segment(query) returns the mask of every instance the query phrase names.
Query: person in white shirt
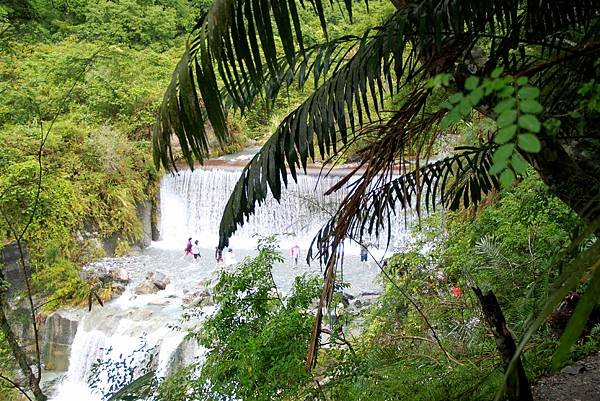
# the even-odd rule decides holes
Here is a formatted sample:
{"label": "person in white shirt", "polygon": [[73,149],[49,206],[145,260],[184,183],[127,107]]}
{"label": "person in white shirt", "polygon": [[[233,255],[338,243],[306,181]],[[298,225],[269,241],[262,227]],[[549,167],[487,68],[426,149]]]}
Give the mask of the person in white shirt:
{"label": "person in white shirt", "polygon": [[235,264],[238,262],[237,261],[232,249],[228,247],[228,251],[224,254],[224,263],[226,266],[230,266]]}
{"label": "person in white shirt", "polygon": [[195,239],[194,244],[192,247],[192,253],[194,257],[194,259],[197,259],[201,257],[200,252],[199,241]]}

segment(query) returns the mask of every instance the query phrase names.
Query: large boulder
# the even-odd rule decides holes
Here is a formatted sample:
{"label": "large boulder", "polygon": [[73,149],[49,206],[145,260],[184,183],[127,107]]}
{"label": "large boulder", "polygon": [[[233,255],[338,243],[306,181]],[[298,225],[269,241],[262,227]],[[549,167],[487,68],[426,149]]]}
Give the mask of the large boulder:
{"label": "large boulder", "polygon": [[128,272],[123,268],[121,267],[114,267],[109,270],[109,273],[112,279],[116,282],[122,283],[125,284],[129,283],[130,279]]}
{"label": "large boulder", "polygon": [[157,272],[149,272],[146,276],[146,280],[150,281],[160,290],[164,290],[169,283],[170,283],[170,279],[163,273],[159,271],[155,271]]}
{"label": "large boulder", "polygon": [[187,305],[191,305],[195,307],[202,307],[214,304],[214,298],[210,291],[206,288],[202,288],[195,291],[191,291],[185,294],[182,300],[183,303]]}
{"label": "large boulder", "polygon": [[160,290],[164,290],[169,283],[170,283],[170,279],[163,273],[159,271],[154,272],[148,272],[144,281],[141,282],[134,290],[135,293],[139,295],[156,293]]}
{"label": "large boulder", "polygon": [[139,284],[135,287],[134,292],[139,295],[152,294],[156,293],[160,290],[159,289],[152,281],[148,280],[144,280]]}
{"label": "large boulder", "polygon": [[113,282],[111,285],[111,299],[114,299],[121,295],[125,292],[126,287],[122,284],[117,282]]}

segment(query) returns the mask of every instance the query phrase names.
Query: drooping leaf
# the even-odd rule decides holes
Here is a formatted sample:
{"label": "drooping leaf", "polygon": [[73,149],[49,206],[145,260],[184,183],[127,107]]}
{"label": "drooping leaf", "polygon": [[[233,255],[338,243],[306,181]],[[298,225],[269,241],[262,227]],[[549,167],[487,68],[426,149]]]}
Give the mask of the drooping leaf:
{"label": "drooping leaf", "polygon": [[541,145],[538,139],[535,135],[531,134],[518,134],[518,144],[520,148],[527,152],[536,153],[540,151]]}
{"label": "drooping leaf", "polygon": [[518,125],[522,128],[528,131],[533,133],[537,133],[539,132],[541,128],[541,124],[539,120],[534,115],[530,114],[525,114],[521,116],[520,116],[518,120]]}
{"label": "drooping leaf", "polygon": [[495,137],[494,138],[495,143],[499,144],[503,144],[513,139],[517,131],[517,126],[515,125],[510,125],[503,128],[499,129]]}

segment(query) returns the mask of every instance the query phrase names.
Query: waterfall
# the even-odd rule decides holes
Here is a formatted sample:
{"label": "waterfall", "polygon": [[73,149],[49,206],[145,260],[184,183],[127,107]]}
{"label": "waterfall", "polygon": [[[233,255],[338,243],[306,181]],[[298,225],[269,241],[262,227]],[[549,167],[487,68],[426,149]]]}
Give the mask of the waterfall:
{"label": "waterfall", "polygon": [[[166,246],[181,247],[189,237],[200,238],[206,248],[214,247],[218,242],[218,233],[221,216],[231,193],[240,175],[239,171],[197,169],[193,171],[183,171],[178,174],[164,177],[161,183],[160,193],[161,209],[161,223],[160,228],[161,240]],[[255,212],[236,232],[230,241],[231,246],[237,249],[251,249],[255,247],[256,241],[254,235],[264,236],[272,234],[291,234],[289,242],[298,242],[309,244],[313,236],[321,226],[327,220],[346,194],[345,189],[328,196],[323,193],[338,181],[339,177],[320,177],[299,174],[297,184],[291,182],[288,188],[282,191],[282,198],[279,203],[271,196],[261,205],[256,208]]]}
{"label": "waterfall", "polygon": [[[182,171],[174,175],[165,176],[161,182],[160,193],[161,206],[160,210],[161,218],[160,233],[162,246],[172,248],[180,249],[189,237],[200,240],[204,248],[211,248],[217,245],[220,220],[226,204],[240,176],[240,171],[233,171],[213,169],[200,169],[193,171]],[[307,249],[316,233],[335,211],[348,192],[345,187],[327,196],[323,194],[341,178],[337,176],[298,175],[297,184],[290,180],[288,188],[282,190],[282,199],[278,203],[270,194],[266,199],[234,234],[230,240],[230,246],[236,249],[254,249],[256,245],[256,235],[289,234],[281,239],[282,248],[289,248],[295,243],[299,243],[303,249]],[[411,239],[405,227],[405,219],[399,216],[391,228],[391,249],[401,248]],[[385,244],[387,237],[378,239],[374,237],[362,239],[372,244]],[[359,248],[354,243],[348,243],[345,250],[352,254],[359,253]]]}
{"label": "waterfall", "polygon": [[[136,352],[143,341],[154,354],[154,367],[158,377],[164,377],[176,367],[202,357],[204,349],[183,339],[185,331],[172,331],[170,326],[179,324],[183,303],[189,301],[203,284],[215,278],[218,272],[212,253],[217,243],[220,219],[228,199],[239,177],[240,171],[200,169],[193,171],[184,171],[163,177],[160,187],[160,228],[161,240],[143,252],[140,256],[111,261],[127,271],[132,279],[124,294],[102,307],[96,307],[81,320],[71,347],[68,371],[62,383],[57,387],[52,401],[97,400],[111,387],[107,372],[98,373],[95,377],[97,391],[93,391],[87,384],[93,366],[98,361],[104,364],[131,357],[130,365],[140,367],[147,363],[143,352]],[[324,192],[337,182],[339,177],[323,177],[299,175],[297,184],[293,183],[283,192],[280,203],[269,197],[233,236],[230,241],[240,260],[245,256],[255,256],[256,235],[290,234],[279,238],[284,262],[273,266],[273,275],[279,289],[285,293],[291,286],[297,274],[309,273],[320,274],[318,263],[308,265],[302,260],[297,268],[293,270],[289,250],[292,244],[299,244],[302,259],[315,234],[330,217],[347,193],[346,188],[324,197]],[[352,284],[345,290],[356,295],[380,287],[376,282],[378,270],[374,265],[359,263],[359,247],[349,243],[345,247],[344,278]],[[132,289],[144,279],[146,272],[159,270],[170,278],[170,285],[156,294],[136,295]],[[184,257],[182,250],[188,237],[200,240],[203,257],[198,260]],[[396,243],[407,235],[403,223],[397,223],[393,230]],[[371,249],[377,258],[384,256],[384,250]],[[190,325],[200,324],[200,321],[190,321]],[[206,316],[212,307],[208,305]]]}
{"label": "waterfall", "polygon": [[[53,401],[71,401],[78,400],[95,401],[101,399],[101,394],[109,393],[115,377],[138,377],[145,367],[153,367],[157,377],[165,377],[176,368],[178,363],[190,363],[197,357],[201,357],[203,350],[195,344],[184,340],[185,330],[174,331],[170,326],[178,323],[178,318],[182,311],[180,302],[169,292],[139,296],[134,298],[131,292],[127,292],[116,302],[112,302],[102,307],[96,307],[82,319],[72,344],[68,371],[65,378],[56,390]],[[94,383],[94,391],[89,385],[90,381]],[[100,369],[93,367],[100,362]],[[174,300],[169,304],[165,303],[168,299]],[[131,374],[128,369],[135,369]],[[205,311],[210,312],[210,306]],[[128,304],[127,299],[132,299]]]}

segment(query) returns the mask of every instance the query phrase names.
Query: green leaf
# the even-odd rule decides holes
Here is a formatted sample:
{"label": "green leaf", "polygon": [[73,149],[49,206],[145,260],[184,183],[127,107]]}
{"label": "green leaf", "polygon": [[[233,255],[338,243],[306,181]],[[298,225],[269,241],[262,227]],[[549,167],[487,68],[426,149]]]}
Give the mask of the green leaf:
{"label": "green leaf", "polygon": [[514,92],[514,87],[512,86],[505,86],[497,93],[498,97],[504,98],[505,97],[512,96]]}
{"label": "green leaf", "polygon": [[517,85],[522,86],[526,85],[529,81],[528,77],[522,76],[520,77],[518,77],[516,81]]}
{"label": "green leaf", "polygon": [[440,124],[440,125],[442,129],[446,129],[452,125],[458,122],[461,118],[460,114],[459,114],[458,110],[454,109],[445,115]]}
{"label": "green leaf", "polygon": [[507,188],[511,187],[516,177],[515,176],[512,170],[509,169],[505,169],[500,175],[499,179],[502,186],[502,187]]}
{"label": "green leaf", "polygon": [[540,151],[541,145],[538,139],[535,135],[531,134],[519,134],[518,137],[518,144],[521,149],[528,152],[532,153],[536,153]]}
{"label": "green leaf", "polygon": [[472,91],[473,90],[479,85],[479,81],[480,81],[479,77],[473,76],[471,76],[467,78],[465,82],[465,89]]}
{"label": "green leaf", "polygon": [[507,160],[506,161],[499,163],[495,163],[490,167],[489,172],[492,175],[497,175],[505,169],[508,165]]}
{"label": "green leaf", "polygon": [[488,78],[484,78],[484,79],[481,85],[484,91],[484,95],[487,96],[491,94],[493,86],[493,81]]}
{"label": "green leaf", "polygon": [[469,114],[472,108],[470,103],[467,98],[464,98],[459,104],[457,107],[463,117]]}
{"label": "green leaf", "polygon": [[512,109],[513,109],[516,103],[516,99],[514,97],[510,97],[500,102],[494,107],[494,111],[498,114],[500,114],[507,110]]}
{"label": "green leaf", "polygon": [[510,141],[515,135],[517,131],[517,126],[515,125],[510,125],[508,126],[503,128],[498,131],[494,139],[494,142],[498,144],[503,144]]}
{"label": "green leaf", "polygon": [[508,143],[498,147],[498,148],[494,153],[492,157],[492,160],[494,164],[501,163],[499,162],[505,161],[507,162],[509,158],[512,154],[515,148],[515,144],[513,143]]}
{"label": "green leaf", "polygon": [[560,339],[559,345],[553,356],[552,363],[552,367],[555,371],[566,361],[570,353],[572,347],[579,338],[592,311],[597,304],[600,297],[600,268],[596,268],[583,295],[577,304],[576,308],[567,325]]}
{"label": "green leaf", "polygon": [[543,110],[543,106],[537,101],[533,99],[525,99],[519,103],[519,109],[524,113],[528,113],[535,114],[539,113]]}
{"label": "green leaf", "polygon": [[529,165],[528,164],[523,158],[521,155],[515,152],[512,156],[511,159],[511,165],[515,173],[522,175],[527,171]]}
{"label": "green leaf", "polygon": [[496,67],[492,72],[490,76],[495,79],[496,78],[500,77],[500,76],[503,72],[503,67]]}
{"label": "green leaf", "polygon": [[498,80],[493,81],[493,88],[495,91],[499,91],[508,86],[505,81],[501,79],[496,79]]}
{"label": "green leaf", "polygon": [[480,101],[483,96],[483,89],[481,88],[476,88],[475,90],[470,93],[467,97],[468,100],[472,106],[476,106]]}
{"label": "green leaf", "polygon": [[518,121],[518,125],[528,131],[533,133],[537,133],[539,132],[541,128],[541,124],[537,117],[531,114],[525,114],[521,116],[520,116]]}
{"label": "green leaf", "polygon": [[449,86],[450,84],[450,78],[452,77],[451,74],[445,73],[447,74],[441,74],[442,76],[442,85],[445,86]]}
{"label": "green leaf", "polygon": [[554,136],[557,134],[561,124],[561,121],[555,118],[551,118],[543,122],[543,124],[544,128],[549,135]]}
{"label": "green leaf", "polygon": [[530,86],[526,86],[519,89],[518,94],[521,99],[535,99],[535,98],[539,97],[540,92],[538,88]]}
{"label": "green leaf", "polygon": [[444,108],[450,110],[454,109],[453,108],[453,106],[450,102],[446,101],[443,101],[439,106],[440,108]]}
{"label": "green leaf", "polygon": [[454,104],[456,104],[460,102],[462,100],[464,96],[462,92],[458,92],[453,94],[448,98],[448,101]]}
{"label": "green leaf", "polygon": [[507,110],[500,114],[497,120],[497,124],[499,128],[503,128],[512,124],[516,121],[517,115],[517,114],[516,110]]}

